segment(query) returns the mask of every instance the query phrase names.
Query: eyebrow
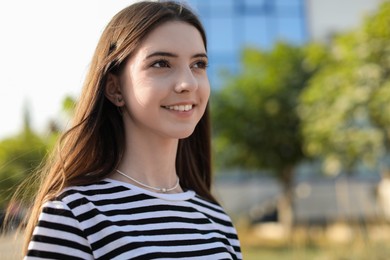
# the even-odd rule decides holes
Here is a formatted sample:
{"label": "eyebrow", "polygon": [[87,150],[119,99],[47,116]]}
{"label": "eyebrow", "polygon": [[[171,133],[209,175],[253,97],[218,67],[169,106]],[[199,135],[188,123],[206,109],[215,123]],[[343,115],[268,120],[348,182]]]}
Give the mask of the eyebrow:
{"label": "eyebrow", "polygon": [[[145,59],[149,59],[158,56],[177,58],[178,56],[179,55],[172,53],[168,52],[164,52],[159,51],[155,52],[154,52],[148,55]],[[208,57],[206,53],[198,53],[194,55],[190,58],[207,58],[208,60]]]}

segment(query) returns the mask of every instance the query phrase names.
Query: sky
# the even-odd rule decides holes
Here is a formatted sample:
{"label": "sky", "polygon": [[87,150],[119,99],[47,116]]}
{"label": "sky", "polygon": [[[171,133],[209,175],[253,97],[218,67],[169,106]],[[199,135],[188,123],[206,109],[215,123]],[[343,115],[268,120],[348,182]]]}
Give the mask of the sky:
{"label": "sky", "polygon": [[13,135],[22,129],[24,106],[29,110],[34,130],[42,133],[45,129],[50,118],[54,119],[60,115],[62,101],[66,95],[78,96],[81,92],[83,81],[98,40],[106,25],[117,12],[135,1],[131,0],[110,1],[106,0],[17,0],[0,1],[0,140]]}

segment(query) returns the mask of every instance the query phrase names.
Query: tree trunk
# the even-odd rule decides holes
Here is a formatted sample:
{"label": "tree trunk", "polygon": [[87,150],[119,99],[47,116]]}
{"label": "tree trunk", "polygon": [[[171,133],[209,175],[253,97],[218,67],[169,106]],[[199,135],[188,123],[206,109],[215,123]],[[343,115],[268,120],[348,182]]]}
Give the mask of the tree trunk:
{"label": "tree trunk", "polygon": [[278,208],[279,220],[281,224],[282,224],[286,231],[287,236],[290,236],[293,223],[294,219],[293,200],[294,193],[293,190],[293,166],[286,166],[282,171],[281,179],[281,183],[283,188],[282,194],[278,202]]}

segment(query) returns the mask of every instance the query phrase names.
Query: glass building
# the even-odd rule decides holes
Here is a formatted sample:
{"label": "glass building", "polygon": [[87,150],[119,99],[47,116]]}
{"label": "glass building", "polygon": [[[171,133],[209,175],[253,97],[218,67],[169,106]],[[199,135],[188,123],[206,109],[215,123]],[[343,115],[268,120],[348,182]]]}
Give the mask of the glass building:
{"label": "glass building", "polygon": [[253,47],[261,49],[266,49],[271,47],[275,42],[280,40],[299,45],[307,41],[308,36],[306,24],[305,0],[195,0],[187,0],[187,2],[199,15],[205,27],[208,38],[208,51],[210,63],[209,72],[209,77],[213,88],[220,88],[222,83],[220,75],[222,70],[227,70],[233,73],[238,72],[240,68],[240,56],[241,52],[244,47]]}

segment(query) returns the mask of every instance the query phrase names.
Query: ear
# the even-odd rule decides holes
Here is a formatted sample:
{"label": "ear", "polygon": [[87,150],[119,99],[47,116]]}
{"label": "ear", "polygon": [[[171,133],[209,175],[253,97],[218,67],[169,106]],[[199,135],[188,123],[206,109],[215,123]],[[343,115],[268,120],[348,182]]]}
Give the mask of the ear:
{"label": "ear", "polygon": [[105,96],[115,105],[119,107],[121,107],[125,104],[124,101],[119,82],[119,78],[110,72],[107,76],[107,78],[105,86]]}

